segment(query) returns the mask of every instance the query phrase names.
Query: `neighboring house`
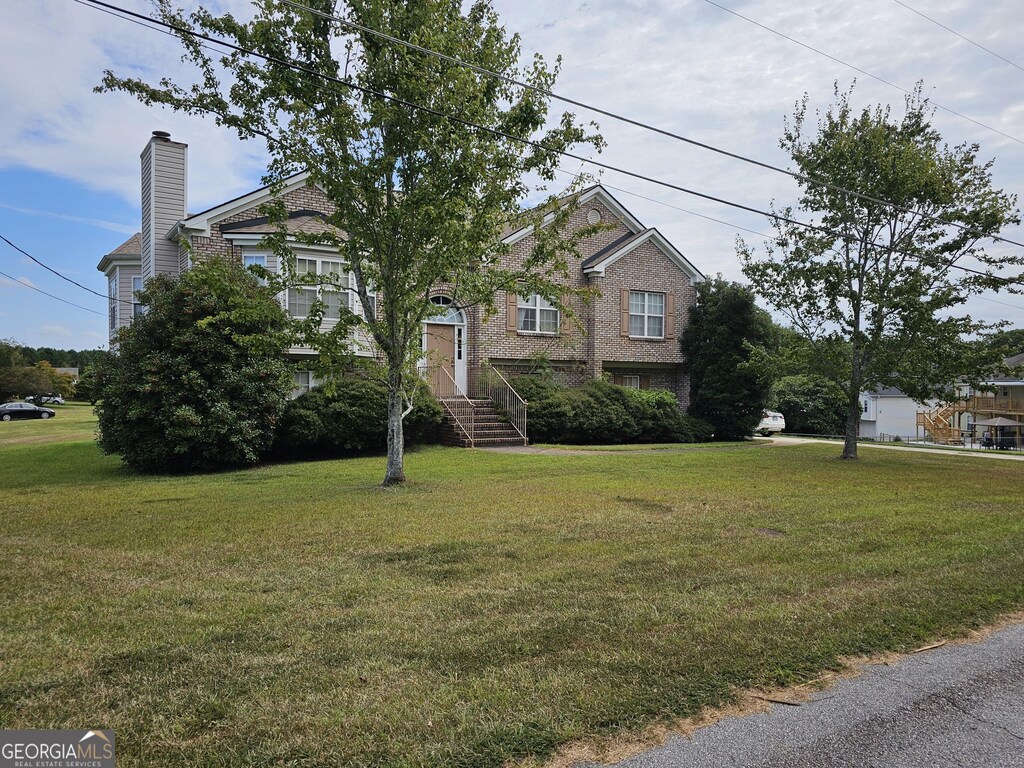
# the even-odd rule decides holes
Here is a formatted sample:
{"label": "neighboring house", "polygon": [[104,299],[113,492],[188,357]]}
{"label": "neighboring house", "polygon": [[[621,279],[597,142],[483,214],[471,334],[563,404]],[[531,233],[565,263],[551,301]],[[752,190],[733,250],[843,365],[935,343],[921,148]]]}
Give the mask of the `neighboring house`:
{"label": "neighboring house", "polygon": [[[449,379],[461,394],[482,395],[485,363],[509,374],[529,373],[542,365],[570,384],[605,375],[624,386],[669,389],[685,408],[689,389],[678,338],[703,275],[655,229],[645,227],[599,184],[579,193],[579,207],[568,226],[609,225],[580,243],[581,258],[571,265],[570,287],[598,289],[599,297],[588,303],[575,301],[576,322],[570,322],[539,296],[500,295],[497,314],[485,321],[480,307],[457,307],[443,292],[434,297],[439,315],[424,325],[423,346],[436,365],[432,380]],[[260,242],[274,229],[259,207],[272,199],[270,190],[264,187],[196,214],[187,214],[187,146],[156,131],[142,152],[142,231],[104,257],[97,267],[109,278],[111,338],[143,308],[133,305],[134,292],[156,273],[178,274],[194,261],[217,255],[277,271],[277,259]],[[327,249],[295,244],[298,271],[337,272],[348,289],[291,288],[281,302],[293,316],[303,317],[319,291],[326,304],[325,325],[337,322],[342,306],[363,314],[376,311],[376,298],[370,307],[361,307],[345,264]],[[289,210],[288,231],[317,232],[329,227],[323,220],[334,208],[318,188],[306,184],[306,173],[291,177],[277,194]],[[524,259],[532,247],[533,230],[527,226],[504,233],[512,261]],[[307,389],[316,382],[301,362],[314,359],[312,350],[296,348],[289,351],[296,364],[296,389]],[[372,344],[361,334],[357,338],[359,354],[373,355]]]}
{"label": "neighboring house", "polygon": [[884,387],[868,392],[861,393],[860,401],[862,411],[859,434],[861,438],[880,440],[890,439],[897,436],[903,440],[912,439],[918,436],[918,415],[922,406],[896,387]]}
{"label": "neighboring house", "polygon": [[[1013,424],[1024,423],[1024,377],[1019,373],[994,376],[983,382],[980,388],[959,387],[957,401],[936,405],[921,411],[917,416],[922,434],[937,442],[956,443],[968,440],[1005,445],[1008,441],[1016,447],[1021,447],[1021,429]],[[1009,370],[1024,367],[1024,353],[1004,359],[1003,363]],[[999,419],[1003,419],[1003,426],[985,424]]]}

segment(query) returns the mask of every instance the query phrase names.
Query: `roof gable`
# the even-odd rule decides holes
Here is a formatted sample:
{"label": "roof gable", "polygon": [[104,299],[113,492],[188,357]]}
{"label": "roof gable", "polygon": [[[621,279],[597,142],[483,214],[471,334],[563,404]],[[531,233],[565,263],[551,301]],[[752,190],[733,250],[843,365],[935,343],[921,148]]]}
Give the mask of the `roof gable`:
{"label": "roof gable", "polygon": [[648,229],[630,238],[622,238],[586,260],[583,265],[584,274],[603,275],[608,268],[646,242],[652,242],[674,264],[689,277],[693,284],[705,281],[705,276],[691,263],[656,229]]}
{"label": "roof gable", "polygon": [[211,231],[211,225],[223,219],[270,201],[274,198],[299,188],[305,186],[310,174],[305,171],[286,178],[281,188],[274,194],[268,185],[183,219],[168,236],[172,240],[177,234],[177,230],[181,229],[209,236]]}
{"label": "roof gable", "polygon": [[[601,185],[597,184],[586,189],[579,193],[577,197],[578,203],[581,207],[590,202],[600,202],[612,212],[615,217],[634,233],[641,233],[645,228],[624,206]],[[514,230],[506,234],[502,239],[503,244],[511,245],[523,239],[533,233],[534,229],[533,225],[527,225]],[[553,217],[552,213],[545,217],[544,225],[548,223]],[[562,198],[568,202],[563,205],[567,205],[572,196]]]}

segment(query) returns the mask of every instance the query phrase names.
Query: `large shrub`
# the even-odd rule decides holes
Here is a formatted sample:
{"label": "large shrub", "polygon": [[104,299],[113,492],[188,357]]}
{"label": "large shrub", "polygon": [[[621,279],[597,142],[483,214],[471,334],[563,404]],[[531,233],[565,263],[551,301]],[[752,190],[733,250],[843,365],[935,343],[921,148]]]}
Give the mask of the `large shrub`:
{"label": "large shrub", "polygon": [[769,403],[771,407],[783,413],[786,421],[786,432],[806,434],[839,435],[844,432],[846,415],[846,398],[838,385],[822,377],[809,375],[797,375],[780,378],[773,384]]}
{"label": "large shrub", "polygon": [[103,363],[100,378],[99,443],[104,452],[120,455],[123,463],[139,471],[170,473],[213,470],[255,464],[272,443],[274,430],[291,387],[291,374],[283,356],[287,346],[288,319],[271,292],[238,266],[217,260],[197,266],[178,278],[162,275],[149,280],[139,298],[147,310],[119,333],[117,351]]}
{"label": "large shrub", "polygon": [[690,378],[690,414],[708,422],[713,426],[716,439],[726,440],[749,437],[759,422],[768,399],[771,377],[762,367],[751,363],[752,351],[772,343],[773,325],[769,315],[755,305],[753,292],[747,287],[718,278],[698,283],[697,299],[689,314],[689,321],[680,340]]}
{"label": "large shrub", "polygon": [[634,390],[614,385],[604,380],[591,381],[580,387],[570,388],[541,377],[517,377],[512,385],[528,402],[527,434],[531,441],[576,444],[609,444],[659,442],[699,442],[711,439],[711,427],[706,423],[682,413],[673,393],[661,390]]}
{"label": "large shrub", "polygon": [[[373,365],[355,367],[349,374],[338,378],[327,388],[315,388],[288,403],[278,427],[274,453],[278,458],[320,458],[383,451],[387,444],[387,390],[382,371],[375,371]],[[442,419],[442,408],[423,382],[413,398],[414,408],[404,419],[404,435],[406,445],[436,441]]]}

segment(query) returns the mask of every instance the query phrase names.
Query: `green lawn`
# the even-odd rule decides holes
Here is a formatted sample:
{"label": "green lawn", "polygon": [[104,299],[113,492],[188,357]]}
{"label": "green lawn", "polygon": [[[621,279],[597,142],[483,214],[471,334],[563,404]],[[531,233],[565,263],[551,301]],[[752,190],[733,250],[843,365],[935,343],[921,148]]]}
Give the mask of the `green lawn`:
{"label": "green lawn", "polygon": [[[956,634],[1024,605],[1024,465],[908,452],[866,451],[858,463],[839,462],[835,445],[582,455],[517,455],[435,448],[408,456],[409,486],[384,492],[376,487],[384,469],[381,458],[285,465],[201,477],[149,478],[131,476],[82,437],[92,429],[63,411],[52,423],[0,425],[0,462],[5,480],[0,502],[0,728],[114,727],[122,766],[500,766],[509,758],[547,755],[562,742],[629,731],[728,701],[737,688],[803,682],[850,654],[915,647],[939,635]],[[68,441],[14,442],[17,428],[37,436],[54,427],[68,431]]]}
{"label": "green lawn", "polygon": [[64,405],[48,404],[44,406],[55,411],[56,417],[49,419],[14,420],[10,422],[0,422],[0,447],[19,445],[46,442],[60,442],[86,440],[91,440],[95,437],[96,420],[91,405],[80,403],[71,403]]}

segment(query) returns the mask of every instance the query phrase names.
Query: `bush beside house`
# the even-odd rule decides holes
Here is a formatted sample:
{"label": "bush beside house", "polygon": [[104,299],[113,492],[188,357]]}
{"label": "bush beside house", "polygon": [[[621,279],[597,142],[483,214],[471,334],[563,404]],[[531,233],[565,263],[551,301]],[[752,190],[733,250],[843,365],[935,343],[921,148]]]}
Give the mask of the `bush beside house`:
{"label": "bush beside house", "polygon": [[687,443],[711,440],[711,427],[705,422],[682,413],[673,393],[662,390],[635,390],[615,385],[603,380],[595,380],[578,387],[564,386],[544,377],[516,377],[511,384],[528,403],[527,433],[530,441],[573,444],[608,444],[674,442]]}
{"label": "bush beside house", "polygon": [[[314,388],[288,403],[278,426],[273,453],[277,458],[323,458],[383,451],[387,444],[387,388],[379,376],[372,376],[367,365],[364,371],[356,370],[332,383],[330,388]],[[423,382],[413,398],[414,408],[404,419],[404,435],[406,445],[437,442],[442,418],[441,406]]]}
{"label": "bush beside house", "polygon": [[271,292],[240,267],[216,260],[195,267],[176,279],[163,274],[150,279],[138,298],[147,309],[119,333],[117,351],[102,364],[99,416],[99,445],[106,454],[118,454],[126,465],[140,472],[167,473],[217,470],[256,464],[269,447],[293,382],[286,359],[288,319]]}

